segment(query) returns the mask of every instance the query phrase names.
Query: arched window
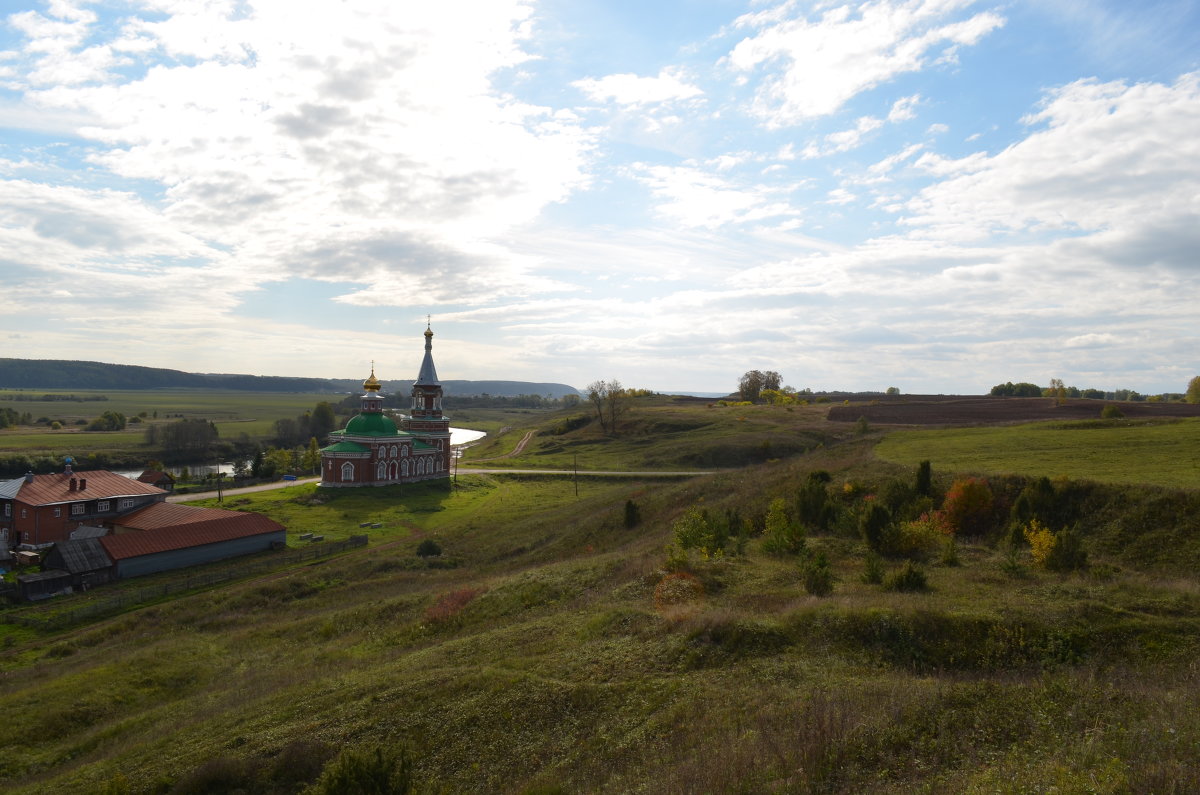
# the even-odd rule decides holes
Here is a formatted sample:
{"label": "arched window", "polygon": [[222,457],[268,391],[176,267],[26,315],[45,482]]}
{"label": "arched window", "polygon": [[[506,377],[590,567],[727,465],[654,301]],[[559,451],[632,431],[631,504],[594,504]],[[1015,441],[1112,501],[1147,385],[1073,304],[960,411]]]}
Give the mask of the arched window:
{"label": "arched window", "polygon": [[397,446],[393,445],[390,449],[390,457],[394,458],[398,456],[398,450]]}
{"label": "arched window", "polygon": [[354,481],[354,465],[350,462],[345,462],[342,466],[341,471],[342,477],[342,481]]}
{"label": "arched window", "polygon": [[403,460],[401,463],[401,475],[406,478],[409,474],[409,464],[408,460]]}
{"label": "arched window", "polygon": [[401,450],[401,455],[405,457],[409,456],[409,447],[407,446],[403,446]]}
{"label": "arched window", "polygon": [[378,461],[376,469],[376,480],[382,480],[386,478],[386,463],[383,461]]}

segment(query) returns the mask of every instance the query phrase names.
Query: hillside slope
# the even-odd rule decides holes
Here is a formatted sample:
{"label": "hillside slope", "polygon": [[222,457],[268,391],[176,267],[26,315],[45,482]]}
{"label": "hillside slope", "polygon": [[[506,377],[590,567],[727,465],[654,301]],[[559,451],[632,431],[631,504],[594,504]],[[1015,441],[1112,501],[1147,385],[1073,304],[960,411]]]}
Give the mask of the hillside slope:
{"label": "hillside slope", "polygon": [[[899,522],[938,505],[954,474],[936,469],[931,495],[916,493],[912,469],[874,460],[869,433],[701,478],[673,481],[517,476],[462,476],[452,491],[440,484],[324,493],[309,485],[248,497],[235,507],[263,511],[287,525],[293,545],[304,531],[339,539],[373,523],[371,548],[337,559],[151,605],[86,626],[42,634],[5,627],[0,707],[15,718],[0,728],[0,785],[8,791],[297,792],[341,751],[407,747],[422,789],[455,792],[901,792],[1029,791],[1182,792],[1200,789],[1194,750],[1200,743],[1200,591],[1192,575],[1200,555],[1200,492],[1054,482],[1045,521],[1079,528],[1092,564],[1084,572],[1052,573],[1035,565],[1026,548],[1006,549],[1008,511],[1030,480],[1016,476],[992,481],[994,498],[978,536],[881,559],[885,583],[915,558],[929,590],[897,590],[867,580],[867,553],[857,531],[863,516],[882,503]],[[631,414],[625,427],[665,459],[674,445],[704,445],[756,420],[693,408],[691,439],[677,407]],[[812,516],[801,553],[772,552],[769,541],[780,528],[776,501],[790,525]],[[829,597],[810,595],[805,567],[824,556],[835,579]],[[417,545],[435,541],[441,554],[420,558]],[[698,542],[691,551],[665,549],[686,536]]]}

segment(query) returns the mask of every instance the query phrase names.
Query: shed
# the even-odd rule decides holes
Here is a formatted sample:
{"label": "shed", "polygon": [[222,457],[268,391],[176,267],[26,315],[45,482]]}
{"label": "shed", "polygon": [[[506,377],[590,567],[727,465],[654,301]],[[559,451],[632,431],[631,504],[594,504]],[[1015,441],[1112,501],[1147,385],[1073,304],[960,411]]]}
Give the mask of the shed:
{"label": "shed", "polygon": [[25,601],[32,601],[49,598],[53,596],[72,592],[71,576],[69,572],[61,570],[48,570],[36,574],[18,575],[17,580],[20,598]]}
{"label": "shed", "polygon": [[285,528],[268,517],[258,514],[227,511],[211,511],[216,517],[153,529],[135,530],[99,539],[109,557],[113,560],[118,578],[150,574],[278,548],[286,542]]}
{"label": "shed", "polygon": [[64,570],[71,575],[72,585],[85,589],[92,586],[108,582],[114,578],[113,564],[98,537],[59,542],[45,555],[45,567]]}

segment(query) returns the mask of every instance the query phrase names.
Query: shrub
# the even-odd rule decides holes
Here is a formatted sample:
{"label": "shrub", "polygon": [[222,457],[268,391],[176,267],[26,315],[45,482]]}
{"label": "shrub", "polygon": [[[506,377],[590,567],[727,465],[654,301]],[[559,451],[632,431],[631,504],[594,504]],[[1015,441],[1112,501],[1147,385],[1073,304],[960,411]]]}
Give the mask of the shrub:
{"label": "shrub", "polygon": [[342,795],[349,792],[358,795],[402,795],[413,791],[413,763],[405,747],[395,751],[377,747],[369,751],[352,749],[345,751],[324,770],[314,789],[318,795]]}
{"label": "shrub", "polygon": [[624,509],[624,528],[631,529],[641,523],[640,508],[633,500],[627,500]]}
{"label": "shrub", "polygon": [[916,478],[915,489],[918,495],[925,496],[930,496],[932,491],[932,485],[931,462],[928,460],[924,460],[919,463]]}
{"label": "shrub", "polygon": [[873,551],[869,551],[866,556],[864,562],[864,570],[861,579],[864,584],[882,584],[884,577],[884,569],[881,556]]}
{"label": "shrub", "polygon": [[1119,419],[1125,416],[1118,406],[1114,404],[1106,404],[1102,409],[1100,415],[1101,419]]}
{"label": "shrub", "polygon": [[774,555],[797,554],[805,549],[806,535],[803,527],[792,519],[782,498],[776,498],[770,503],[765,520],[766,524],[763,550]]}
{"label": "shrub", "polygon": [[1030,546],[1032,558],[1037,565],[1045,567],[1054,546],[1054,537],[1051,531],[1034,518],[1023,528],[1023,536]]}
{"label": "shrub", "polygon": [[1048,570],[1059,572],[1069,572],[1085,569],[1087,565],[1087,554],[1082,545],[1082,537],[1075,530],[1065,529],[1055,534],[1055,542],[1050,555],[1045,563]]}
{"label": "shrub", "polygon": [[[825,485],[828,481],[828,473],[823,471],[811,473],[797,495],[796,508],[797,520],[820,531],[828,531],[833,523],[835,512],[835,505],[830,501]],[[822,481],[821,474],[827,479]]]}
{"label": "shrub", "polygon": [[416,554],[422,558],[438,556],[442,554],[442,549],[438,543],[432,539],[426,538],[419,543],[416,549]]}
{"label": "shrub", "polygon": [[885,536],[884,552],[888,554],[926,560],[942,547],[946,538],[940,519],[933,514],[925,513],[915,520],[900,523],[896,533]]}
{"label": "shrub", "polygon": [[907,561],[902,569],[887,578],[884,586],[887,590],[905,592],[921,592],[929,590],[925,573],[911,561]]}
{"label": "shrub", "polygon": [[1036,564],[1051,571],[1068,572],[1084,569],[1087,564],[1087,555],[1082,546],[1082,539],[1076,531],[1067,529],[1054,533],[1033,519],[1025,529],[1024,534],[1031,547],[1031,554]]}
{"label": "shrub", "polygon": [[860,515],[859,520],[859,531],[862,538],[870,550],[878,553],[884,551],[885,534],[891,523],[891,518],[886,509],[878,503],[872,501]]}
{"label": "shrub", "polygon": [[683,550],[695,549],[707,552],[714,552],[718,550],[717,540],[706,513],[696,508],[691,508],[682,516],[673,523],[672,530],[676,544]]}
{"label": "shrub", "polygon": [[654,600],[656,608],[660,611],[699,601],[704,597],[704,587],[698,578],[688,572],[673,572],[664,576],[657,585],[654,592]]}
{"label": "shrub", "polygon": [[806,592],[815,596],[825,596],[832,592],[835,578],[827,558],[824,552],[818,551],[809,557],[801,566],[803,582]]}
{"label": "shrub", "polygon": [[993,503],[993,496],[987,481],[981,478],[966,478],[957,480],[953,483],[943,502],[942,515],[946,531],[953,534],[976,535],[982,534],[987,528]]}

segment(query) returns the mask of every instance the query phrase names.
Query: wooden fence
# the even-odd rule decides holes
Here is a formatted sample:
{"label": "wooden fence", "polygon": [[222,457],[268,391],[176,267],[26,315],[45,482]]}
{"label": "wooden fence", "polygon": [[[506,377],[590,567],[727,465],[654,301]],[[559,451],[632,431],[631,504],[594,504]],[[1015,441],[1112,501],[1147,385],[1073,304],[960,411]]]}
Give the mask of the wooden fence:
{"label": "wooden fence", "polygon": [[311,545],[276,554],[250,563],[199,573],[191,573],[157,585],[125,590],[109,598],[90,602],[72,608],[57,600],[51,605],[0,613],[0,621],[43,630],[57,629],[112,613],[171,594],[207,587],[264,573],[289,565],[330,556],[354,548],[367,546],[369,536],[357,535],[343,541]]}

